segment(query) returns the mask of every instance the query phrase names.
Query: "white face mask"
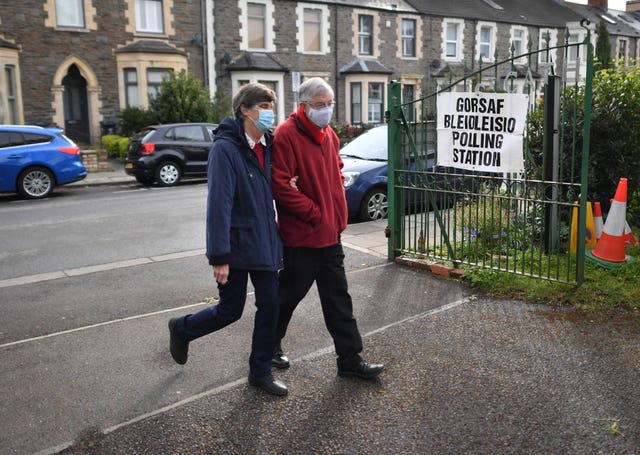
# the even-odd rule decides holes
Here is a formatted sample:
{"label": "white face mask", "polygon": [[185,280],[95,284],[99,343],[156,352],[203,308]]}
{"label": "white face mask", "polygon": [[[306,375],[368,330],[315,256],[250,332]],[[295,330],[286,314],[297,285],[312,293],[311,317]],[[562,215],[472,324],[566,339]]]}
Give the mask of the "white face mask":
{"label": "white face mask", "polygon": [[319,109],[314,109],[311,106],[307,115],[311,122],[320,128],[326,127],[329,123],[331,119],[333,112],[333,106],[329,106]]}

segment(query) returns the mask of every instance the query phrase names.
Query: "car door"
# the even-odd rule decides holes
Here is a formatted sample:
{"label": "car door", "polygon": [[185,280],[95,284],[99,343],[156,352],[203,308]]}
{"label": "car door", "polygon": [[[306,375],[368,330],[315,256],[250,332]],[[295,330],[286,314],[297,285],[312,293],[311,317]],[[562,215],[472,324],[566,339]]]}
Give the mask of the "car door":
{"label": "car door", "polygon": [[208,134],[203,125],[197,125],[188,125],[176,126],[174,129],[174,140],[177,148],[181,150],[185,160],[184,171],[185,175],[206,175],[208,153],[211,146],[211,141]]}
{"label": "car door", "polygon": [[25,159],[24,139],[21,133],[9,131],[0,131],[0,191],[11,191],[15,190],[15,186],[17,175],[21,168]]}

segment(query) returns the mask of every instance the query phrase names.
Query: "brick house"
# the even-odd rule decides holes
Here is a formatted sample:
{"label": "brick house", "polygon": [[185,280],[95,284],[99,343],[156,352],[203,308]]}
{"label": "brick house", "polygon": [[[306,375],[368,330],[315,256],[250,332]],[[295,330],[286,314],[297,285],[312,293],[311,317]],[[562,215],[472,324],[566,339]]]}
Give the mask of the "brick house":
{"label": "brick house", "polygon": [[[167,71],[185,70],[228,99],[244,82],[259,81],[272,86],[278,95],[277,120],[282,121],[296,107],[297,95],[293,85],[315,75],[326,78],[336,90],[335,123],[381,124],[388,105],[386,84],[393,79],[402,82],[403,100],[416,99],[444,84],[452,75],[461,76],[478,69],[481,55],[483,63],[506,59],[513,45],[516,55],[532,50],[583,39],[586,32],[579,20],[606,9],[606,0],[592,0],[588,6],[567,5],[561,0],[230,0],[27,0],[0,4],[0,123],[57,124],[81,144],[98,144],[104,126],[116,120],[121,109],[128,106],[145,106]],[[617,12],[618,26],[610,24],[616,50],[626,41],[629,56],[638,56],[638,17]],[[551,50],[550,55],[517,72],[520,80],[529,68],[542,79],[545,67],[563,65],[563,56]],[[410,118],[421,113],[409,112]]]}
{"label": "brick house", "polygon": [[54,124],[63,127],[68,135],[81,144],[98,144],[101,134],[101,125],[116,120],[120,109],[126,106],[147,106],[148,94],[154,92],[166,71],[183,69],[203,80],[206,72],[202,40],[204,36],[200,3],[187,0],[26,0],[18,2],[0,2],[0,65],[4,68],[0,85],[5,95],[0,95],[0,123]]}

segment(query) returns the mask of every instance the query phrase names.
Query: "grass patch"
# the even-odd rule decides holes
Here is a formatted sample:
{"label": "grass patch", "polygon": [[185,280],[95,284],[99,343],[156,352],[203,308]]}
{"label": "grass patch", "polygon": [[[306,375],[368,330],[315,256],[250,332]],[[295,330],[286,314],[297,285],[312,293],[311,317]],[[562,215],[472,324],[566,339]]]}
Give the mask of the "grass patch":
{"label": "grass patch", "polygon": [[570,306],[580,310],[598,312],[629,311],[640,315],[640,245],[627,250],[627,254],[637,258],[633,261],[628,262],[615,269],[607,270],[587,261],[585,265],[585,282],[578,286],[517,275],[511,273],[479,268],[466,269],[463,279],[469,286],[495,297],[521,299],[525,301],[551,305]]}

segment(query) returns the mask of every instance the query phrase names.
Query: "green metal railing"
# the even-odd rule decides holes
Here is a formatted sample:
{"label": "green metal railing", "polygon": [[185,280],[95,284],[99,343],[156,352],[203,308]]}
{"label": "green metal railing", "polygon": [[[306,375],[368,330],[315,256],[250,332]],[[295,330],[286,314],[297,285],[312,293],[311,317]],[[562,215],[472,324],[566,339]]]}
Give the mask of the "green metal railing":
{"label": "green metal railing", "polygon": [[[390,82],[388,89],[389,109],[387,113],[389,150],[388,192],[389,202],[389,259],[405,256],[450,263],[457,267],[473,266],[487,268],[555,281],[579,284],[584,280],[585,243],[574,240],[585,238],[592,80],[593,76],[593,49],[588,35],[584,42],[553,47],[509,58],[484,67],[479,61],[479,70],[454,81],[422,98],[402,103],[400,82]],[[451,92],[523,92],[530,95],[524,141],[525,172],[498,174],[437,166],[437,98],[440,93]],[[560,74],[544,78],[540,73],[539,55],[544,53],[546,62],[554,48],[564,62],[570,60],[576,64],[562,64]],[[409,122],[405,114],[409,109],[416,113],[417,121]]]}

